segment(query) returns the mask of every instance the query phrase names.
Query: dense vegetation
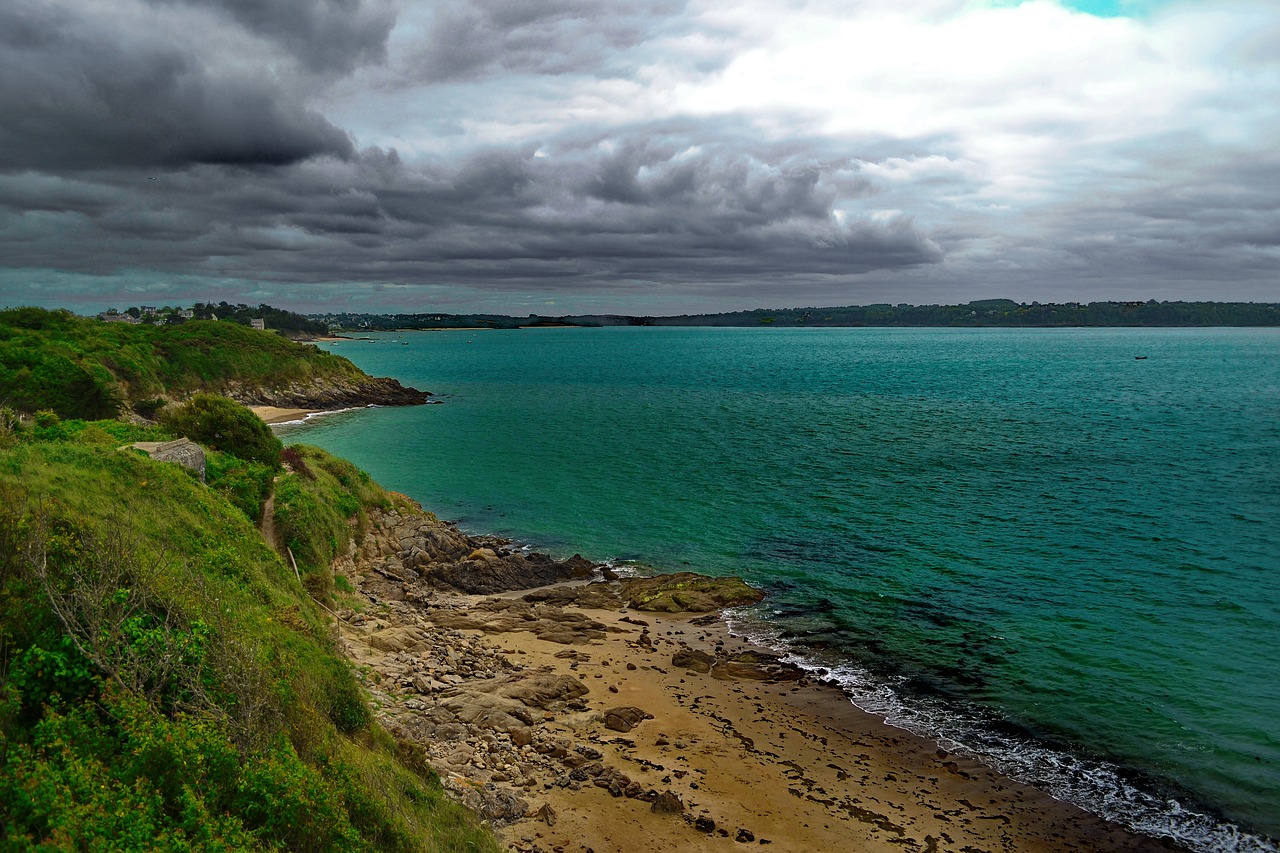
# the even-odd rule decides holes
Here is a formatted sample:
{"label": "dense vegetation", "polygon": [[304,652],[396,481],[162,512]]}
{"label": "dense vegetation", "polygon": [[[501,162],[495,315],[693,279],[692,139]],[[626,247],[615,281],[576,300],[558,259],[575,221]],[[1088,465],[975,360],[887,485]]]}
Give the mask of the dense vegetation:
{"label": "dense vegetation", "polygon": [[5,410],[0,415],[0,850],[496,850],[492,838],[443,796],[437,781],[410,745],[397,742],[374,721],[358,679],[338,653],[330,618],[321,605],[335,605],[330,559],[345,548],[372,506],[388,506],[393,499],[352,466],[313,448],[291,448],[282,455],[287,470],[277,483],[278,525],[299,569],[282,561],[249,520],[261,511],[260,496],[241,507],[223,481],[236,471],[267,464],[239,458],[231,443],[209,457],[211,489],[182,469],[118,447],[126,441],[171,438],[162,427],[138,427],[118,421],[63,420],[48,412],[23,422]]}
{"label": "dense vegetation", "polygon": [[[253,319],[264,320],[266,328],[292,336],[320,335],[327,331],[327,325],[310,319],[303,315],[263,304],[252,306],[241,303],[233,305],[223,301],[217,304],[196,302],[191,309],[192,319],[201,320],[219,320],[248,326]],[[119,313],[116,309],[107,310],[106,315],[126,314],[144,324],[161,325],[180,325],[188,319],[180,309],[167,305],[160,308],[132,306]]]}
{"label": "dense vegetation", "polygon": [[173,435],[184,436],[200,444],[265,466],[274,471],[280,467],[282,444],[265,423],[251,411],[227,398],[211,394],[198,394],[183,403],[166,407],[158,412],[158,423]]}
{"label": "dense vegetation", "polygon": [[23,308],[0,311],[0,404],[30,412],[49,409],[64,418],[102,419],[116,417],[121,407],[127,404],[150,416],[168,398],[183,397],[197,391],[223,391],[234,386],[244,388],[273,387],[321,378],[352,379],[364,376],[351,362],[320,349],[233,323],[195,320],[178,325],[130,325],[83,318],[65,311]]}
{"label": "dense vegetation", "polygon": [[654,317],[615,315],[592,315],[518,318],[495,315],[404,314],[386,315],[358,314],[315,315],[346,329],[378,330],[483,327],[507,329],[540,325],[623,326],[854,327],[862,326],[973,327],[1150,326],[1159,327],[1202,326],[1280,326],[1280,303],[1167,302],[1107,302],[1028,305],[1000,298],[957,305],[931,305],[885,304],[824,308],[758,309],[728,313]]}
{"label": "dense vegetation", "polygon": [[193,311],[195,319],[207,320],[215,317],[219,320],[235,322],[248,326],[250,319],[262,319],[268,329],[294,334],[321,335],[327,332],[327,324],[313,320],[303,315],[266,305],[250,306],[242,303],[233,305],[223,301],[215,305],[211,303],[195,303]]}

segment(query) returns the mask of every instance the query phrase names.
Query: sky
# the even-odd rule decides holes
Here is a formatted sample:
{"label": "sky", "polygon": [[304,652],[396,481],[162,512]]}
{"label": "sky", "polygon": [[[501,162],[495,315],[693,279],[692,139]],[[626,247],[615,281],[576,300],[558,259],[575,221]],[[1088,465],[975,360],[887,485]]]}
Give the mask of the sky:
{"label": "sky", "polygon": [[1044,302],[1147,299],[1280,301],[1280,0],[300,0],[5,0],[0,5],[0,306],[41,305],[84,311],[222,300],[311,311],[673,314],[764,307],[954,303],[991,297]]}

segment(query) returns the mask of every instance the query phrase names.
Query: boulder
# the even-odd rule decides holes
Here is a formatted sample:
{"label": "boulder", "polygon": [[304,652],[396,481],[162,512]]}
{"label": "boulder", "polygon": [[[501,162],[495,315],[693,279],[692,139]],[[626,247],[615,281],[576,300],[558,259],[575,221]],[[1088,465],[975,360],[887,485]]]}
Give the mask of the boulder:
{"label": "boulder", "polygon": [[671,662],[673,666],[678,666],[701,673],[709,673],[716,662],[716,657],[701,651],[689,649],[681,649],[672,656]]}
{"label": "boulder", "polygon": [[793,681],[804,677],[805,672],[795,665],[784,662],[780,656],[757,652],[747,651],[716,661],[711,669],[712,676],[718,679],[727,680]]}
{"label": "boulder", "polygon": [[371,647],[384,652],[417,651],[428,646],[426,633],[420,628],[409,626],[401,626],[389,628],[370,634],[366,641]]}
{"label": "boulder", "polygon": [[520,554],[501,556],[488,547],[477,549],[465,560],[451,564],[432,566],[427,579],[433,584],[466,593],[491,595],[502,592],[546,586],[565,581],[592,577],[595,565],[577,555],[564,561],[556,561],[544,554]]}
{"label": "boulder", "polygon": [[651,806],[651,811],[655,813],[672,814],[684,813],[685,805],[681,797],[676,793],[670,790],[667,790],[656,797]]}
{"label": "boulder", "polygon": [[653,719],[653,715],[634,707],[624,706],[604,711],[603,719],[604,725],[609,729],[623,733],[629,732],[642,721],[648,719]]}
{"label": "boulder", "polygon": [[525,705],[512,698],[483,693],[465,693],[446,698],[439,705],[452,714],[458,721],[477,727],[506,732],[531,726],[534,722],[534,717]]}
{"label": "boulder", "polygon": [[623,605],[617,584],[606,582],[594,582],[586,585],[570,586],[561,585],[542,588],[526,594],[523,600],[531,602],[544,602],[562,606],[571,604],[584,608],[611,610],[620,609]]}
{"label": "boulder", "polygon": [[510,599],[487,599],[465,609],[447,610],[442,608],[433,610],[428,618],[439,627],[481,630],[490,633],[504,633],[512,631],[528,631],[547,641],[569,645],[606,637],[606,626],[580,613],[569,613],[557,607]]}
{"label": "boulder", "polygon": [[511,791],[500,789],[490,783],[481,785],[456,777],[448,777],[442,784],[452,797],[466,807],[498,825],[509,823],[523,818],[528,812],[528,805]]}
{"label": "boulder", "polygon": [[608,791],[614,797],[621,797],[627,794],[628,790],[635,784],[630,778],[615,768],[610,767],[602,770],[593,780],[593,784]]}
{"label": "boulder", "polygon": [[527,707],[549,710],[557,703],[574,699],[587,694],[589,690],[580,680],[568,675],[535,675],[512,683],[500,689],[500,695],[520,702]]}

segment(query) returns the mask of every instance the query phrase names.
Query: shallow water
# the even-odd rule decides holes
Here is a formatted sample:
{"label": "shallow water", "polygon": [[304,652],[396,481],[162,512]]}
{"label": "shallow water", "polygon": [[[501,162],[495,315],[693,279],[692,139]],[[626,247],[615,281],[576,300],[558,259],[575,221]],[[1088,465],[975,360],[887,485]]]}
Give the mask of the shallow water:
{"label": "shallow water", "polygon": [[1198,850],[1278,849],[1241,831],[1280,834],[1280,488],[1280,331],[1246,329],[795,329],[656,329],[410,332],[332,346],[366,370],[434,391],[447,405],[348,412],[282,430],[286,441],[307,441],[351,459],[384,483],[473,531],[504,534],[554,552],[745,577],[771,592],[764,605],[734,616],[740,627],[838,673],[862,706],[982,756],[1006,771],[1150,832],[1176,834]]}

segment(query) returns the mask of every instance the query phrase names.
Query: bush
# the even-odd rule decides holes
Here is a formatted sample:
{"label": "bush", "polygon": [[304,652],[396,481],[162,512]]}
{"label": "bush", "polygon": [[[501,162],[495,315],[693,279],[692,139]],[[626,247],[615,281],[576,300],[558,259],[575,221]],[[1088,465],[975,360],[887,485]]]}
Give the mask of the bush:
{"label": "bush", "polygon": [[234,456],[212,450],[206,457],[206,483],[221,492],[252,522],[256,524],[261,520],[264,504],[270,492],[274,473],[270,467],[261,463],[245,461]]}
{"label": "bush", "polygon": [[154,419],[156,414],[169,402],[163,398],[159,397],[155,398],[140,400],[135,402],[132,407],[134,412],[143,418]]}
{"label": "bush", "polygon": [[274,471],[281,469],[282,444],[263,421],[246,407],[227,398],[210,394],[197,394],[184,403],[165,408],[158,413],[160,424],[176,435],[183,435],[197,442],[246,460],[262,463]]}

